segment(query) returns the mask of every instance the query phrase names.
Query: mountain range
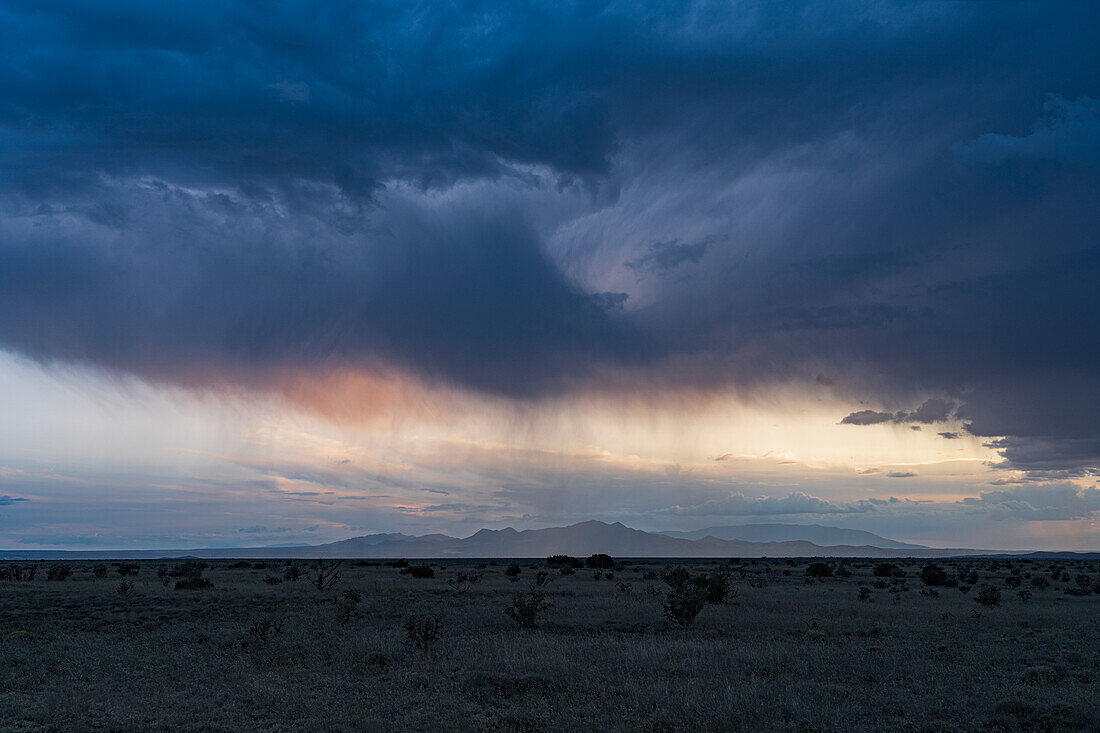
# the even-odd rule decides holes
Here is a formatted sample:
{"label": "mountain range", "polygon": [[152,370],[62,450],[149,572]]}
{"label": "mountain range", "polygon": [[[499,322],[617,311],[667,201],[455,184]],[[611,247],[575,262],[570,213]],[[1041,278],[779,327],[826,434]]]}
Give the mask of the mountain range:
{"label": "mountain range", "polygon": [[710,537],[722,540],[737,540],[749,542],[776,542],[807,541],[823,547],[846,545],[851,546],[870,546],[879,548],[904,550],[929,549],[927,546],[900,542],[865,531],[818,525],[804,525],[767,523],[703,528],[689,532],[673,531],[664,531],[660,534],[683,539],[698,540]]}
{"label": "mountain range", "polygon": [[0,550],[0,558],[13,559],[123,559],[192,557],[212,559],[223,558],[398,558],[421,559],[472,558],[537,558],[559,553],[581,557],[600,552],[619,557],[672,557],[695,558],[748,557],[936,557],[984,555],[1083,556],[1075,553],[1016,553],[964,548],[941,549],[895,541],[869,532],[816,525],[757,524],[707,528],[694,531],[645,532],[620,524],[591,520],[567,526],[518,531],[512,528],[482,529],[463,539],[440,534],[418,536],[395,533],[373,534],[319,545],[171,550],[90,550],[82,551]]}

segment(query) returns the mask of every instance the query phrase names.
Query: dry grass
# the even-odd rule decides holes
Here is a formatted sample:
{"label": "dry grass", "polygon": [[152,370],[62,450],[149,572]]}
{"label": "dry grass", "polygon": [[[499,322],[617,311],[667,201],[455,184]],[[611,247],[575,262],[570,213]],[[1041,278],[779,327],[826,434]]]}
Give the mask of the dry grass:
{"label": "dry grass", "polygon": [[[1036,589],[1028,579],[1064,566],[1071,577],[1100,570],[1082,563],[1016,562],[1033,597],[1024,603],[1005,583],[1007,564],[973,563],[981,583],[1002,586],[1004,601],[976,616],[975,593],[940,587],[940,598],[919,595],[921,563],[899,563],[906,572],[906,590],[872,589],[872,602],[860,602],[858,590],[875,582],[870,564],[848,562],[852,575],[805,582],[806,563],[746,562],[746,572],[735,576],[736,599],[705,607],[692,626],[679,627],[663,619],[662,595],[642,592],[647,585],[665,586],[645,574],[664,571],[666,562],[634,563],[597,582],[587,570],[558,578],[544,588],[552,604],[533,631],[520,628],[503,613],[510,597],[537,572],[524,564],[519,584],[507,580],[504,562],[477,570],[483,579],[460,595],[446,583],[455,572],[474,570],[473,563],[437,565],[435,579],[416,579],[393,568],[344,565],[336,587],[323,593],[303,581],[262,582],[282,568],[229,568],[229,562],[213,562],[203,575],[215,584],[208,590],[176,590],[159,582],[156,563],[142,563],[130,597],[117,594],[118,574],[95,579],[91,563],[71,563],[75,572],[65,580],[47,581],[44,567],[32,582],[0,582],[0,727],[6,730],[158,729],[171,730],[711,730],[844,731],[1097,730],[1099,725],[1100,595],[1069,596],[1072,579]],[[403,624],[410,615],[435,614],[443,624],[443,637],[424,654],[404,644]],[[362,602],[346,626],[334,614],[334,599],[349,587],[362,591]],[[254,620],[287,618],[285,627],[264,646],[249,632]],[[693,572],[709,572],[714,566],[694,562]],[[953,577],[955,565],[940,563]]]}

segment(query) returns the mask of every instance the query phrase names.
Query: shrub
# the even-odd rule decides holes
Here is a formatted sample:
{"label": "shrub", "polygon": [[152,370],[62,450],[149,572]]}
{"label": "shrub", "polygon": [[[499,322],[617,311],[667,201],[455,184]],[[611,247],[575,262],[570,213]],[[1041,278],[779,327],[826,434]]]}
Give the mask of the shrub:
{"label": "shrub", "polygon": [[526,628],[534,628],[540,615],[551,605],[544,591],[533,588],[527,593],[520,592],[512,594],[510,603],[504,610],[505,614],[521,627]]}
{"label": "shrub", "polygon": [[404,623],[403,628],[404,636],[403,643],[423,653],[428,651],[442,637],[443,625],[436,615],[426,614],[424,615],[414,615],[407,618]]}
{"label": "shrub", "polygon": [[704,585],[707,595],[707,602],[713,604],[722,604],[731,593],[732,589],[732,575],[728,569],[719,567],[714,570],[707,576],[702,576],[704,581]]}
{"label": "shrub", "polygon": [[632,584],[628,582],[619,582],[616,587],[619,592],[623,593],[628,594],[632,592]]}
{"label": "shrub", "polygon": [[263,583],[270,585],[277,585],[283,582],[279,577],[272,575],[268,575],[263,578]]}
{"label": "shrub", "polygon": [[833,569],[829,564],[822,562],[814,562],[807,567],[806,574],[809,577],[814,577],[818,578],[829,577],[833,576]]}
{"label": "shrub", "polygon": [[208,567],[207,562],[188,560],[177,564],[167,573],[172,577],[180,577],[185,578],[200,577]]}
{"label": "shrub", "polygon": [[95,566],[94,566],[92,571],[94,576],[99,579],[105,578],[110,570],[106,565],[100,564]]}
{"label": "shrub", "polygon": [[458,595],[462,595],[474,584],[478,583],[481,579],[481,574],[461,572],[459,572],[446,582],[451,588],[455,590]]}
{"label": "shrub", "polygon": [[138,573],[139,565],[132,563],[120,563],[116,565],[116,572],[121,576],[135,575]]}
{"label": "shrub", "polygon": [[115,590],[118,595],[125,598],[131,596],[135,590],[135,586],[132,581],[123,579]]}
{"label": "shrub", "polygon": [[393,561],[388,561],[383,564],[387,567],[398,568],[406,568],[409,564],[407,560],[403,558]]}
{"label": "shrub", "polygon": [[873,576],[878,577],[891,577],[895,570],[899,570],[897,565],[890,563],[879,563],[874,566],[873,572]]}
{"label": "shrub", "polygon": [[509,577],[515,577],[519,576],[521,572],[521,568],[518,563],[514,562],[508,566],[504,572],[505,575]]}
{"label": "shrub", "polygon": [[336,608],[336,617],[340,624],[346,626],[357,613],[358,607],[362,600],[362,595],[358,589],[344,589],[343,593],[334,600],[334,604]]}
{"label": "shrub", "polygon": [[295,560],[291,560],[286,563],[284,570],[284,579],[288,581],[296,581],[300,579],[303,573],[303,568],[302,564]]}
{"label": "shrub", "polygon": [[253,567],[251,563],[244,560],[240,560],[229,565],[228,567],[231,569],[250,569]]}
{"label": "shrub", "polygon": [[285,618],[277,620],[270,617],[264,617],[252,621],[248,631],[250,635],[259,642],[262,646],[266,647],[274,637],[281,633],[286,621]]}
{"label": "shrub", "polygon": [[689,626],[701,611],[707,602],[707,591],[692,583],[671,587],[662,605],[663,613],[668,620],[682,626]]}
{"label": "shrub", "polygon": [[862,602],[872,602],[872,593],[871,588],[865,586],[861,586],[858,591],[858,599]]}
{"label": "shrub", "polygon": [[585,561],[585,566],[594,569],[615,569],[615,561],[609,555],[601,553],[596,553],[588,557]]}
{"label": "shrub", "polygon": [[923,566],[920,576],[921,580],[925,585],[939,587],[946,585],[948,578],[946,571],[934,564]]}
{"label": "shrub", "polygon": [[407,574],[414,578],[427,579],[434,578],[435,574],[434,569],[427,564],[423,565],[410,566],[400,571],[401,574]]}
{"label": "shrub", "polygon": [[530,582],[531,589],[540,588],[545,586],[554,581],[554,576],[545,571],[540,571],[536,573],[536,576]]}
{"label": "shrub", "polygon": [[205,578],[199,577],[191,577],[176,581],[175,586],[175,590],[200,590],[213,587],[213,583]]}
{"label": "shrub", "polygon": [[71,576],[73,571],[70,566],[62,564],[55,564],[48,569],[47,574],[47,580],[54,581],[63,581]]}
{"label": "shrub", "polygon": [[666,572],[662,577],[664,581],[669,587],[673,589],[681,587],[692,581],[692,577],[689,571],[681,565],[675,568]]}
{"label": "shrub", "polygon": [[1019,597],[1021,601],[1025,602],[1029,601],[1032,597],[1032,591],[1024,589],[1017,592],[1017,596]]}
{"label": "shrub", "polygon": [[326,591],[334,587],[340,578],[339,566],[343,563],[339,560],[327,562],[319,558],[308,567],[302,571],[303,577],[319,591]]}
{"label": "shrub", "polygon": [[578,558],[567,555],[553,555],[546,558],[546,564],[551,567],[560,568],[579,568],[584,566],[584,562]]}
{"label": "shrub", "polygon": [[995,586],[983,584],[980,589],[975,598],[975,602],[984,607],[991,608],[996,607],[1001,602],[1001,591]]}

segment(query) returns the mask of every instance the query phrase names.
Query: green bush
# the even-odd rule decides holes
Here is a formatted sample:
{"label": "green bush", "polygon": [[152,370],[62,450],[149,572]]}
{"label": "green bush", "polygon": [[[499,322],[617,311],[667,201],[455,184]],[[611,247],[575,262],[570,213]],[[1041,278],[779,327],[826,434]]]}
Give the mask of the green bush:
{"label": "green bush", "polygon": [[176,590],[200,590],[213,587],[213,583],[205,578],[199,577],[191,577],[182,579],[177,581],[174,586]]}
{"label": "green bush", "polygon": [[975,602],[985,607],[990,608],[995,607],[1000,604],[1001,598],[1001,592],[997,587],[990,585],[982,585],[981,588],[975,598]]}
{"label": "green bush", "polygon": [[609,555],[601,553],[590,555],[585,561],[585,566],[594,569],[615,569],[615,562]]}
{"label": "green bush", "polygon": [[434,569],[425,564],[425,565],[410,566],[400,571],[401,574],[407,574],[414,578],[429,579],[435,577]]}
{"label": "green bush", "polygon": [[921,580],[925,585],[937,587],[941,587],[946,585],[948,578],[947,572],[933,563],[922,568],[920,576]]}
{"label": "green bush", "polygon": [[66,579],[71,576],[73,571],[69,565],[63,564],[56,564],[47,569],[47,580],[54,581],[61,581]]}
{"label": "green bush", "polygon": [[829,564],[822,562],[811,563],[807,568],[806,573],[807,577],[815,577],[819,578],[828,577],[832,577],[833,573],[833,569]]}
{"label": "green bush", "polygon": [[546,558],[546,564],[551,567],[560,568],[580,568],[584,566],[584,562],[578,558],[567,555],[553,555]]}

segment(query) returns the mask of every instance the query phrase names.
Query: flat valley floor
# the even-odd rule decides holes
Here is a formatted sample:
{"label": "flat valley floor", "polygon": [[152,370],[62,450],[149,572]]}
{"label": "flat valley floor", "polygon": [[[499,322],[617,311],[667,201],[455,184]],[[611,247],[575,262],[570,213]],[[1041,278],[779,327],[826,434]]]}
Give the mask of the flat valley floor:
{"label": "flat valley floor", "polygon": [[[939,560],[948,586],[926,586],[920,576],[928,561],[892,561],[898,568],[881,568],[881,561],[832,561],[811,570],[811,561],[714,561],[637,560],[608,571],[580,568],[567,575],[541,561],[498,562],[428,562],[435,577],[414,577],[407,568],[343,561],[337,582],[322,591],[279,561],[139,562],[135,570],[106,561],[5,562],[0,589],[0,729],[15,731],[152,730],[380,731],[384,730],[635,731],[1100,731],[1100,564],[1076,560]],[[666,578],[679,567],[698,577],[727,577],[731,590],[721,603],[707,603],[688,626],[669,621],[662,608],[672,592]],[[533,628],[522,628],[504,609],[540,598]],[[475,575],[476,582],[458,582],[460,573]]]}

